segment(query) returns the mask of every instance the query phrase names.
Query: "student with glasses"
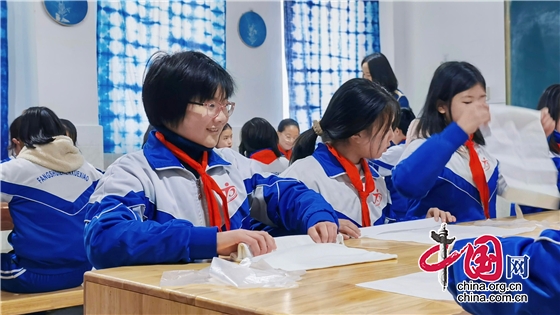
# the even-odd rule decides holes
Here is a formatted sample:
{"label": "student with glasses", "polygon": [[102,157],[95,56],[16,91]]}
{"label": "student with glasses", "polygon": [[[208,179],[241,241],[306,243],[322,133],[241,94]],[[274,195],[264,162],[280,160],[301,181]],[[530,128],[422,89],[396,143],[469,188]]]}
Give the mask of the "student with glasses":
{"label": "student with glasses", "polygon": [[210,58],[199,52],[188,51],[172,54],[157,54],[147,70],[142,92],[143,103],[149,122],[154,128],[142,150],[125,155],[109,167],[90,200],[86,215],[85,244],[89,259],[97,269],[128,265],[194,262],[236,252],[239,243],[246,243],[254,255],[265,254],[275,249],[274,239],[266,232],[245,230],[252,218],[271,226],[282,228],[293,234],[308,234],[317,242],[335,242],[337,234],[337,219],[333,209],[322,197],[295,180],[259,174],[261,170],[256,163],[227,148],[214,150],[224,126],[236,105],[228,100],[234,92],[234,81],[225,70]]}
{"label": "student with glasses", "polygon": [[286,118],[288,119],[284,119],[279,123],[277,131],[279,140],[278,148],[281,153],[289,160],[291,159],[293,146],[300,133],[299,125],[298,122],[290,118]]}

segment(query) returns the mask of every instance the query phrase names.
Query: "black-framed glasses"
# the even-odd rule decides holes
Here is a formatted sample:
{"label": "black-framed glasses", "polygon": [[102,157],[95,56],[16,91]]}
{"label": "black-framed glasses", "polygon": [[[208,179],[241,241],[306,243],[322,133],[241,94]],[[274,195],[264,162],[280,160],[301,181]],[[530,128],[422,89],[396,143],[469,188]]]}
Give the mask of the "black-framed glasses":
{"label": "black-framed glasses", "polygon": [[208,115],[214,118],[218,116],[221,110],[227,117],[231,116],[233,112],[235,107],[235,103],[233,102],[226,102],[225,104],[203,103],[195,102],[191,101],[188,103],[206,107]]}

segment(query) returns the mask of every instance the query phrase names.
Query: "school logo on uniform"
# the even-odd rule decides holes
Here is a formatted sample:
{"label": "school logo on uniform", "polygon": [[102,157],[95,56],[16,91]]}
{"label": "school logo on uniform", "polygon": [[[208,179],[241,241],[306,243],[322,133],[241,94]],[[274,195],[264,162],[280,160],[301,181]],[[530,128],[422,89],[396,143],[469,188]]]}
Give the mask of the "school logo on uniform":
{"label": "school logo on uniform", "polygon": [[237,190],[235,186],[230,186],[230,184],[226,182],[225,185],[225,187],[221,189],[227,199],[228,204],[229,203],[236,199],[238,196]]}
{"label": "school logo on uniform", "polygon": [[380,192],[379,192],[377,188],[372,194],[374,199],[374,204],[377,208],[378,207],[381,205],[382,200],[382,196]]}
{"label": "school logo on uniform", "polygon": [[481,159],[481,163],[484,170],[487,171],[490,169],[490,164],[488,160],[487,161],[486,157],[482,157]]}

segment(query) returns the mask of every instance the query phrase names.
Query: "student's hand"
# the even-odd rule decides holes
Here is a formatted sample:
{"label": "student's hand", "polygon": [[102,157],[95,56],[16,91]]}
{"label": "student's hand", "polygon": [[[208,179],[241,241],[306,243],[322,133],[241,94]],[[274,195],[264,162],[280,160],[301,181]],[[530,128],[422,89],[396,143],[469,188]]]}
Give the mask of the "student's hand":
{"label": "student's hand", "polygon": [[339,219],[339,232],[343,234],[345,240],[349,239],[350,238],[358,238],[362,235],[359,229],[355,224],[348,220],[344,219]]}
{"label": "student's hand", "polygon": [[338,232],[338,228],[336,224],[331,222],[320,222],[308,229],[308,235],[317,243],[332,243],[336,242]]}
{"label": "student's hand", "polygon": [[426,216],[426,218],[431,218],[433,217],[436,222],[444,222],[448,223],[452,222],[456,222],[456,218],[449,212],[444,211],[437,208],[430,208]]}
{"label": "student's hand", "polygon": [[457,120],[459,127],[469,135],[473,134],[478,130],[480,126],[487,124],[490,120],[490,113],[488,104],[485,102],[473,102],[473,103],[466,105],[464,110],[460,116]]}
{"label": "student's hand", "polygon": [[555,128],[555,123],[550,114],[548,108],[544,108],[542,109],[541,110],[541,123],[543,127],[546,137],[550,136],[553,132]]}
{"label": "student's hand", "polygon": [[276,249],[275,241],[267,232],[261,231],[252,231],[239,229],[230,231],[222,232],[217,233],[217,254],[226,256],[237,251],[238,244],[243,243],[248,245],[253,255],[256,256],[268,253]]}

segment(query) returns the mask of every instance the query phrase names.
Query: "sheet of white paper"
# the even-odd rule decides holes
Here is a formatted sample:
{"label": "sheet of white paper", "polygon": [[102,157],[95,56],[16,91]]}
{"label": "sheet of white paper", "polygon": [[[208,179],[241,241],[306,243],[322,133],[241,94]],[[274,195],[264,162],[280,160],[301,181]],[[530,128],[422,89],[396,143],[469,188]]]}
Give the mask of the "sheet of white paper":
{"label": "sheet of white paper", "polygon": [[490,108],[492,120],[489,124],[490,134],[485,137],[487,151],[499,161],[500,172],[507,184],[507,188],[502,196],[510,202],[555,210],[559,209],[560,197],[557,186],[558,171],[552,161],[544,132],[540,120],[540,112],[535,110],[513,106],[499,105],[492,104]]}
{"label": "sheet of white paper", "polygon": [[362,237],[372,237],[379,234],[388,232],[405,231],[415,229],[431,229],[429,228],[438,229],[442,224],[437,222],[432,218],[425,219],[417,220],[387,224],[380,225],[362,228],[360,228]]}
{"label": "sheet of white paper", "polygon": [[[291,235],[293,236],[275,237],[275,243],[277,248],[276,251],[281,251],[304,245],[311,245],[315,243],[309,235]],[[239,262],[246,258],[254,258],[248,245],[241,242],[238,246],[238,251],[230,255],[230,259]],[[344,239],[343,235],[339,233],[337,236],[336,243],[339,244],[344,244]]]}
{"label": "sheet of white paper", "polygon": [[[285,250],[300,246],[316,244],[309,235],[293,235],[291,236],[275,237],[275,243],[277,247],[277,250]],[[343,243],[343,239],[338,239],[339,243]]]}
{"label": "sheet of white paper", "polygon": [[[532,231],[536,228],[537,225],[514,228],[510,229],[490,226],[471,226],[450,225],[446,226],[449,231],[449,238],[454,237],[458,240],[463,239],[476,238],[482,235],[487,234],[504,237],[510,236]],[[439,227],[438,225],[436,228],[426,227],[416,229],[384,232],[376,235],[367,236],[375,239],[408,242],[414,242],[432,245],[436,243],[431,239],[430,234],[432,230],[438,231]]]}
{"label": "sheet of white paper", "polygon": [[452,295],[447,291],[442,291],[442,288],[438,281],[438,277],[437,273],[431,273],[419,272],[399,277],[368,282],[357,284],[357,286],[365,288],[389,292],[411,296],[427,299],[436,300],[454,301]]}
{"label": "sheet of white paper", "polygon": [[253,258],[253,262],[263,260],[274,268],[287,271],[319,269],[360,263],[387,260],[397,258],[397,255],[381,253],[362,249],[350,248],[344,245],[331,243],[321,244],[314,243],[312,244],[300,245],[283,249],[278,249],[274,252]]}

